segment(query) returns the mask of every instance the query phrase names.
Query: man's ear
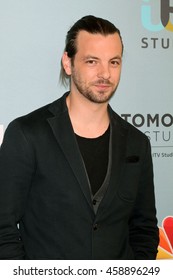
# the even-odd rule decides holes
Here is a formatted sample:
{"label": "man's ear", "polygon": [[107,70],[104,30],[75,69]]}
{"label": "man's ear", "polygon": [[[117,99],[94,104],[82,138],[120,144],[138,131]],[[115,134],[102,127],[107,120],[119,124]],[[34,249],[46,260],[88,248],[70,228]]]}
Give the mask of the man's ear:
{"label": "man's ear", "polygon": [[64,52],[63,56],[62,57],[62,64],[65,71],[67,75],[71,75],[71,58],[69,58],[67,52]]}

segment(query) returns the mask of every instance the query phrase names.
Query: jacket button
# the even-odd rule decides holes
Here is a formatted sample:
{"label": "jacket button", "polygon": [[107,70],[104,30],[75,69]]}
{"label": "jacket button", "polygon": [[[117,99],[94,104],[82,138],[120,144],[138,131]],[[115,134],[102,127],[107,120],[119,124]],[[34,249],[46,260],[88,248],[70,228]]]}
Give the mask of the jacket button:
{"label": "jacket button", "polygon": [[96,205],[97,202],[94,198],[93,203],[93,205]]}
{"label": "jacket button", "polygon": [[93,227],[93,229],[94,231],[98,229],[98,224],[94,224]]}

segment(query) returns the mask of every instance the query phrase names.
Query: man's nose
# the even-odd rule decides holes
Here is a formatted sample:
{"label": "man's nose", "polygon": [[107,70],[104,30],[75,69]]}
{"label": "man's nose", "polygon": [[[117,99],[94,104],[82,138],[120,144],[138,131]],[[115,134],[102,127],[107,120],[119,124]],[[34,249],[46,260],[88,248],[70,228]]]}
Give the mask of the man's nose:
{"label": "man's nose", "polygon": [[109,65],[105,64],[100,64],[99,67],[97,76],[100,78],[106,79],[105,80],[110,78],[110,72]]}

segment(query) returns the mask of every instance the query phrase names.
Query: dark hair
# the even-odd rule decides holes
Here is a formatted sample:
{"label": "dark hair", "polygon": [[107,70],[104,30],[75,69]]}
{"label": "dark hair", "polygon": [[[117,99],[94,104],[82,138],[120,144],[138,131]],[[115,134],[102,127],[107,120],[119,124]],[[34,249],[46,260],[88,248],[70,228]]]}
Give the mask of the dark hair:
{"label": "dark hair", "polygon": [[[98,34],[107,35],[117,33],[119,34],[122,44],[122,51],[123,49],[123,43],[120,31],[114,24],[107,20],[102,18],[97,17],[90,15],[83,17],[76,22],[70,29],[67,34],[65,43],[65,47],[64,51],[67,52],[69,58],[71,58],[73,63],[73,61],[74,57],[77,52],[76,40],[78,35],[81,30],[89,32],[87,33],[95,34],[100,33]],[[67,76],[61,62],[61,68],[60,79],[64,85],[66,83],[69,76]]]}

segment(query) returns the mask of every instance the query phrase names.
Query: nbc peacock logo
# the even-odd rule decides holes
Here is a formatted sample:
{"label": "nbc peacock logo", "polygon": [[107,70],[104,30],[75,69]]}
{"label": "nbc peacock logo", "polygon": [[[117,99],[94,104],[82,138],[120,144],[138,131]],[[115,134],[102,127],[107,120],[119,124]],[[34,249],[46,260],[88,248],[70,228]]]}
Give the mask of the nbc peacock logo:
{"label": "nbc peacock logo", "polygon": [[162,227],[159,227],[160,242],[159,245],[158,250],[157,259],[173,259],[173,216],[167,216],[162,222]]}

